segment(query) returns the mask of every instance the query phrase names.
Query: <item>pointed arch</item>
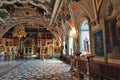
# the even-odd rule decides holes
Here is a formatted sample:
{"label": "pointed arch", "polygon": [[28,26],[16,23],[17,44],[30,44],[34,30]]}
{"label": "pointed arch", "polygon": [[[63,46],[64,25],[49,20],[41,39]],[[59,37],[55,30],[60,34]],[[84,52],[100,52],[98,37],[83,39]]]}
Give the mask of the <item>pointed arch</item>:
{"label": "pointed arch", "polygon": [[[87,18],[90,23],[90,18],[89,18],[89,15],[86,12],[82,12],[81,14],[79,14],[78,18],[77,18],[77,26],[79,26],[80,22],[82,22],[84,18]],[[79,27],[78,27],[79,28]]]}
{"label": "pointed arch", "polygon": [[86,53],[89,53],[87,52],[91,53],[91,48],[90,43],[91,45],[90,40],[90,30],[89,21],[87,17],[83,17],[83,19],[82,17],[79,25],[79,51],[82,52],[82,55],[86,55]]}

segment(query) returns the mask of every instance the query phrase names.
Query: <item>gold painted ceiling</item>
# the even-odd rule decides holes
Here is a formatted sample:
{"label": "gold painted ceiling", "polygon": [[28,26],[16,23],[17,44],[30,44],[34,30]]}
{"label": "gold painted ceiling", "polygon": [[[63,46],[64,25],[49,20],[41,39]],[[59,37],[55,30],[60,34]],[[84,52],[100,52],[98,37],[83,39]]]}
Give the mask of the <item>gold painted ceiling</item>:
{"label": "gold painted ceiling", "polygon": [[27,31],[27,36],[31,37],[37,35],[38,33],[38,32],[43,34],[42,37],[43,38],[54,38],[54,36],[48,29],[49,24],[51,20],[52,15],[55,11],[53,10],[55,6],[55,4],[58,4],[59,5],[60,1],[58,0],[59,2],[58,2],[54,0],[1,0],[0,3],[0,33],[3,33],[1,34],[0,35],[0,37],[12,37],[12,32],[16,26],[22,22],[21,24],[24,26],[26,33]]}

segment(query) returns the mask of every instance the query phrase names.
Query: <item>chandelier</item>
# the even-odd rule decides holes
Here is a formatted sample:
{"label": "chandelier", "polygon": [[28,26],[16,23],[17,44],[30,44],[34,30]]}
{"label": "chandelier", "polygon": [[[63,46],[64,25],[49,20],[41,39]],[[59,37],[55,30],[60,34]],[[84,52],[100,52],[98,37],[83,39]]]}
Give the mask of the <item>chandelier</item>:
{"label": "chandelier", "polygon": [[19,25],[18,23],[18,26],[14,28],[13,35],[13,37],[16,37],[20,39],[22,37],[26,37],[26,34],[25,29],[22,24],[21,22]]}

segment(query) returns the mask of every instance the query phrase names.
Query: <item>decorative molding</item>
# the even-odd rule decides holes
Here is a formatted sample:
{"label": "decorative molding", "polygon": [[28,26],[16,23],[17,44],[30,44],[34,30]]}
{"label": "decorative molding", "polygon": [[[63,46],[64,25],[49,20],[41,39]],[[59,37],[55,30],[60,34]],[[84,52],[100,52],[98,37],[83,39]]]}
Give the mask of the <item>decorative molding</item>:
{"label": "decorative molding", "polygon": [[89,21],[90,20],[89,15],[84,11],[82,11],[78,17],[77,20],[77,26],[79,26],[81,22],[85,17],[86,20],[86,17]]}
{"label": "decorative molding", "polygon": [[103,0],[94,0],[95,6],[98,13],[99,10]]}
{"label": "decorative molding", "polygon": [[97,25],[96,25],[92,27],[91,28],[92,32],[94,32],[94,33],[102,30],[102,29],[98,23]]}
{"label": "decorative molding", "polygon": [[0,6],[2,6],[4,4],[13,4],[17,2],[22,3],[29,3],[36,6],[40,6],[48,13],[50,12],[48,11],[46,6],[43,4],[50,1],[46,0],[38,0],[40,1],[36,0],[38,1],[28,0],[15,0],[7,1],[9,0],[5,0],[0,2]]}
{"label": "decorative molding", "polygon": [[[97,16],[95,8],[94,0],[82,0],[80,1],[79,2],[79,7],[80,7],[87,13],[89,18],[90,18],[91,22],[92,22],[97,19]],[[89,5],[90,4],[92,5]]]}

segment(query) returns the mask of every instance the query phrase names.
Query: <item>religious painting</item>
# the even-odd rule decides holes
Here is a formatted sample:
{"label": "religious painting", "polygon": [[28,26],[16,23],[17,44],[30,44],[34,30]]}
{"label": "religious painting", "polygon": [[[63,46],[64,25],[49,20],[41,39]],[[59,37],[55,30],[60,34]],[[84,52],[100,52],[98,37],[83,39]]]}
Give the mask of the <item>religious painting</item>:
{"label": "religious painting", "polygon": [[49,46],[48,44],[48,49],[45,50],[48,51],[49,57],[51,58],[55,57],[54,56],[53,52],[54,54],[54,49],[52,44],[50,44]]}
{"label": "religious painting", "polygon": [[94,40],[95,48],[95,52],[96,56],[104,56],[104,52],[103,41],[102,31],[98,31],[100,32],[96,32],[94,35]]}
{"label": "religious painting", "polygon": [[105,8],[105,14],[104,18],[105,16],[104,22],[106,27],[105,28],[105,36],[107,36],[106,41],[106,51],[109,55],[109,53],[114,53],[114,51],[119,52],[119,49],[113,50],[115,48],[119,46],[119,42],[120,38],[119,40],[120,36],[119,37],[120,33],[120,28],[118,22],[120,21],[118,19],[120,11],[120,0],[111,0],[107,1]]}
{"label": "religious painting", "polygon": [[0,44],[0,52],[4,52],[5,50],[5,45],[4,44]]}
{"label": "religious painting", "polygon": [[29,47],[33,45],[33,40],[31,38],[27,38],[24,42],[24,46],[27,47]]}
{"label": "religious painting", "polygon": [[70,3],[70,7],[72,7],[70,9],[73,15],[73,16],[75,23],[80,13],[80,11],[79,6],[75,3]]}

